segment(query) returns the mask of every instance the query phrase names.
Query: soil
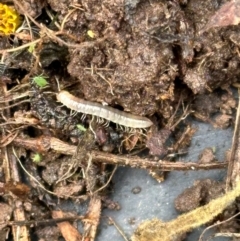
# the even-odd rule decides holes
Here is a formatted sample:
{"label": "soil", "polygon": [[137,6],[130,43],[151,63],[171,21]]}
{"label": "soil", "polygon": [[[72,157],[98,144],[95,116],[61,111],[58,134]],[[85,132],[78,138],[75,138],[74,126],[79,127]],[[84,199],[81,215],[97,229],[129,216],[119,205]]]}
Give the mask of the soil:
{"label": "soil", "polygon": [[[160,160],[171,164],[181,154],[186,153],[196,129],[191,126],[191,120],[195,119],[209,123],[218,128],[225,128],[234,126],[237,104],[232,86],[237,86],[240,75],[239,37],[240,29],[238,13],[240,2],[223,0],[175,0],[171,1],[159,0],[145,1],[81,0],[43,0],[39,1],[17,0],[5,3],[14,6],[24,21],[18,32],[6,36],[0,34],[0,52],[2,60],[0,67],[0,105],[1,183],[2,187],[0,203],[3,207],[6,223],[2,228],[0,236],[6,233],[5,227],[16,224],[26,228],[26,234],[37,240],[56,240],[61,236],[68,240],[76,240],[80,237],[84,240],[94,240],[96,236],[102,208],[120,209],[119,204],[107,198],[112,191],[111,180],[121,155],[127,156],[123,164],[147,169],[159,181],[163,181],[164,171],[174,170],[174,167],[156,168]],[[81,113],[75,113],[57,101],[56,96],[60,90],[66,90],[79,98],[109,106],[128,113],[149,118],[154,124],[146,130],[132,129]],[[184,195],[176,200],[176,208],[181,212],[191,210],[210,201],[223,193],[224,187],[213,180],[204,180],[187,190]],[[212,149],[206,149],[199,158],[198,169],[216,168],[218,162]],[[81,214],[56,211],[66,199],[81,204],[83,210]],[[52,228],[32,225],[35,223],[48,224],[51,222]],[[239,209],[233,208],[230,215],[221,216],[222,220],[236,213]],[[13,212],[22,214],[22,218],[10,218]],[[226,9],[226,18],[218,18],[223,8]],[[131,155],[137,155],[141,161],[137,165]],[[189,170],[182,163],[176,170]],[[104,161],[98,161],[97,157],[101,151]],[[233,232],[240,231],[235,221]],[[7,240],[15,239],[14,230]],[[132,192],[140,192],[137,187]]]}

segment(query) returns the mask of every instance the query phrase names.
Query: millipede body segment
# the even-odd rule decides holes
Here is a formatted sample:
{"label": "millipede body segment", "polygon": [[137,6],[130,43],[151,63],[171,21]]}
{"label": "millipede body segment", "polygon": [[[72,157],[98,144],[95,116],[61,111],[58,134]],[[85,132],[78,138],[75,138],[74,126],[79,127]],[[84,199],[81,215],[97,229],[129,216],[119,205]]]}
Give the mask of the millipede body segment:
{"label": "millipede body segment", "polygon": [[96,103],[84,100],[76,97],[66,91],[60,91],[57,95],[57,100],[70,109],[85,114],[87,114],[102,118],[120,125],[132,128],[147,128],[153,125],[152,121],[148,118],[135,115],[118,110],[108,106],[104,106],[99,103]]}

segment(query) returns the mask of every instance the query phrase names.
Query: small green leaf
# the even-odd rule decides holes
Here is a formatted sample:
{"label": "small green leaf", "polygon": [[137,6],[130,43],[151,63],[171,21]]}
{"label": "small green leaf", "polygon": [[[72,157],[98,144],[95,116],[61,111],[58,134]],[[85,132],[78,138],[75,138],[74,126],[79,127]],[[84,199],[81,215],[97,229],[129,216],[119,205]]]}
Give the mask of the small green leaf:
{"label": "small green leaf", "polygon": [[83,125],[79,124],[77,126],[78,129],[84,132],[86,132],[86,129]]}
{"label": "small green leaf", "polygon": [[216,146],[212,147],[212,150],[215,155],[216,151]]}
{"label": "small green leaf", "polygon": [[34,154],[34,156],[32,158],[33,162],[37,163],[41,162],[42,158],[40,154],[38,153]]}
{"label": "small green leaf", "polygon": [[39,75],[41,76],[35,76],[33,79],[33,80],[38,86],[42,88],[46,86],[48,83],[46,79],[44,78],[48,78],[43,76]]}
{"label": "small green leaf", "polygon": [[90,38],[94,38],[95,37],[95,33],[91,30],[89,30],[88,29],[87,34]]}
{"label": "small green leaf", "polygon": [[31,44],[28,49],[29,54],[30,53],[34,53],[33,52],[35,49],[36,44]]}

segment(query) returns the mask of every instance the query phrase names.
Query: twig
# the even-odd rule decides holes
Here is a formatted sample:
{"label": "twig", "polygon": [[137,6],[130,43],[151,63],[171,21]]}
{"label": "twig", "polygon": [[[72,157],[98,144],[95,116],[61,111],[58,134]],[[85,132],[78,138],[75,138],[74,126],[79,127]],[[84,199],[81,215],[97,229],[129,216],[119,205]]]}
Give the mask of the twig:
{"label": "twig", "polygon": [[48,8],[45,8],[45,10],[48,16],[57,28],[60,29],[60,26],[58,22],[56,21],[55,16],[54,17]]}
{"label": "twig", "polygon": [[[99,38],[94,41],[83,42],[83,43],[78,44],[74,44],[66,42],[57,36],[58,35],[69,35],[61,31],[59,32],[55,32],[49,29],[45,26],[38,23],[23,7],[17,0],[14,0],[14,2],[27,17],[37,26],[41,29],[42,33],[46,35],[51,39],[56,41],[60,44],[62,44],[70,48],[81,48],[85,46],[93,46],[97,43],[103,42],[104,40],[109,38],[109,36],[103,37],[104,38]],[[39,41],[42,39],[41,37]],[[2,50],[3,52],[5,51],[3,50]],[[0,52],[1,54],[1,50]]]}
{"label": "twig", "polygon": [[4,103],[9,101],[13,101],[21,98],[27,97],[29,96],[29,92],[27,91],[23,93],[17,93],[11,94],[1,97],[0,98],[0,103]]}
{"label": "twig", "polygon": [[[226,168],[227,162],[200,163],[192,162],[170,162],[161,160],[157,161],[157,162],[147,158],[144,159],[142,158],[125,155],[120,156],[103,152],[93,150],[89,152],[92,158],[92,161],[95,162],[111,164],[123,166],[129,166],[137,168],[150,169],[157,169],[163,171],[174,171],[172,170],[182,171],[193,170],[191,171],[202,170],[207,170],[221,168]],[[38,138],[22,138],[18,137],[13,140],[13,143],[18,146],[38,152],[42,153],[47,152],[51,149],[59,153],[67,155],[74,155],[77,150],[77,146],[70,145],[56,138],[47,136],[42,136]]]}
{"label": "twig", "polygon": [[201,234],[199,238],[199,241],[202,241],[203,237],[203,236],[206,232],[208,230],[218,226],[232,220],[233,219],[239,215],[240,215],[240,212],[238,212],[238,213],[227,219],[220,222],[219,220],[217,223],[216,223],[212,225],[211,225],[204,229],[204,230]]}
{"label": "twig", "polygon": [[[13,150],[10,149],[10,146],[8,146],[6,147],[9,158],[9,162],[11,173],[11,179],[15,182],[20,182],[21,180],[19,170],[17,163],[17,159],[13,154]],[[14,241],[17,241],[21,239],[23,241],[30,241],[28,226],[12,226],[12,230],[13,236]],[[23,221],[26,219],[26,215],[23,206],[23,201],[19,199],[15,199],[13,205],[16,207],[13,212],[14,219],[18,221]]]}
{"label": "twig", "polygon": [[219,168],[225,168],[227,164],[226,162],[206,163],[206,164],[191,162],[171,162],[160,160],[156,162],[146,158],[146,159],[136,157],[126,156],[117,156],[112,154],[100,152],[98,151],[92,151],[91,153],[93,160],[93,162],[99,162],[111,164],[117,164],[123,166],[129,166],[137,168],[150,169],[157,169],[163,171],[185,171],[190,170],[194,171],[199,170],[207,170]]}
{"label": "twig", "polygon": [[43,186],[44,185],[40,183],[31,173],[27,171],[25,167],[24,167],[22,163],[18,157],[15,151],[14,146],[13,149],[13,153],[17,160],[19,164],[23,170],[34,182],[38,184],[38,187],[42,189],[48,193],[58,197],[73,198],[78,198],[73,196],[69,195],[71,196],[61,195],[61,196],[56,193],[53,192],[47,189]]}
{"label": "twig", "polygon": [[55,193],[48,190],[32,175],[29,173],[23,165],[19,158],[18,157],[15,151],[14,146],[12,149],[13,153],[17,160],[24,172],[38,184],[40,188],[41,188],[48,193],[54,195],[58,195],[56,194]]}
{"label": "twig", "polygon": [[110,182],[111,181],[114,174],[117,169],[117,165],[116,164],[107,182],[101,187],[95,191],[94,191],[93,195],[102,190],[106,187],[107,187]]}
{"label": "twig", "polygon": [[63,20],[61,24],[60,29],[62,32],[64,30],[64,26],[67,21],[69,17],[73,12],[77,10],[76,8],[71,10],[66,14],[66,15]]}
{"label": "twig", "polygon": [[0,50],[0,54],[4,54],[6,52],[11,53],[9,52],[14,52],[20,50],[21,50],[30,46],[34,44],[36,44],[42,40],[40,37],[39,39],[32,41],[28,43],[22,45],[18,47],[9,49],[4,49]]}
{"label": "twig", "polygon": [[83,220],[86,217],[82,216],[75,216],[73,217],[69,217],[53,219],[50,219],[38,221],[34,220],[26,221],[27,220],[19,221],[8,221],[7,223],[5,222],[0,222],[0,224],[6,224],[10,226],[14,225],[23,226],[29,226],[36,225],[34,226],[44,225],[48,225],[53,224],[58,222],[71,221]]}
{"label": "twig", "polygon": [[17,130],[15,133],[11,132],[10,134],[3,138],[2,139],[1,141],[0,139],[0,147],[5,147],[13,141],[19,133]]}
{"label": "twig", "polygon": [[0,108],[0,110],[8,109],[15,106],[20,105],[20,104],[30,102],[30,100],[25,100],[21,101],[17,103],[3,107]]}
{"label": "twig", "polygon": [[[237,109],[235,125],[234,132],[232,140],[232,144],[230,156],[229,160],[227,177],[226,184],[226,188],[228,191],[231,187],[231,185],[234,186],[237,181],[239,181],[240,176],[239,175],[240,163],[239,154],[240,144],[239,140],[240,134],[240,99],[239,97],[238,109]],[[238,89],[238,93],[240,97],[240,89]]]}
{"label": "twig", "polygon": [[29,28],[30,35],[31,37],[31,41],[33,41],[33,34],[30,22],[27,16],[25,16],[26,21]]}
{"label": "twig", "polygon": [[123,232],[118,226],[115,222],[111,217],[107,217],[117,230],[123,238],[125,241],[129,241],[126,236]]}

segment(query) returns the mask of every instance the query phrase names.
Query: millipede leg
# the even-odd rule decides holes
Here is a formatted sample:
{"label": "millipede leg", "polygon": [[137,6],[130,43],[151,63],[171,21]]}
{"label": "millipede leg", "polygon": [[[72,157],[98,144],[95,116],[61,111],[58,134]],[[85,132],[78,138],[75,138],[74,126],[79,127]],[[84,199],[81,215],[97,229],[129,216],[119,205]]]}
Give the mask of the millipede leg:
{"label": "millipede leg", "polygon": [[97,117],[97,123],[101,124],[102,122],[102,118],[101,117]]}
{"label": "millipede leg", "polygon": [[81,119],[83,122],[85,120],[86,116],[86,114],[82,114]]}
{"label": "millipede leg", "polygon": [[120,129],[123,131],[124,131],[124,127],[121,125],[119,125]]}
{"label": "millipede leg", "polygon": [[104,123],[103,122],[103,119],[102,118],[97,116],[96,118],[97,118],[96,122],[100,124]]}
{"label": "millipede leg", "polygon": [[136,129],[132,128],[130,128],[130,132],[132,133],[136,133]]}
{"label": "millipede leg", "polygon": [[53,115],[59,119],[65,118],[65,116],[63,117],[57,114],[55,114]]}
{"label": "millipede leg", "polygon": [[75,116],[79,113],[78,112],[71,110],[70,112],[70,116],[74,117]]}
{"label": "millipede leg", "polygon": [[94,120],[94,116],[92,116],[92,118],[89,124],[89,128],[92,132],[94,134],[95,140],[97,138],[96,135],[96,134],[92,128],[92,126],[91,125]]}
{"label": "millipede leg", "polygon": [[108,127],[110,123],[111,122],[107,121],[103,124],[104,127]]}

